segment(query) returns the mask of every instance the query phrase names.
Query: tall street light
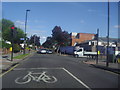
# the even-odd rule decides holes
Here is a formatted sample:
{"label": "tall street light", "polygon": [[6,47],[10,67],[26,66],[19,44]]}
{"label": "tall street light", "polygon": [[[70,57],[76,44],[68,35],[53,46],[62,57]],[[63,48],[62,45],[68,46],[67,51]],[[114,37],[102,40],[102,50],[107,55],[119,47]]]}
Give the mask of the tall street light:
{"label": "tall street light", "polygon": [[26,11],[25,24],[25,32],[24,45],[24,53],[22,54],[25,54],[26,42],[26,31],[27,21],[27,17],[29,11],[31,11],[27,9]]}
{"label": "tall street light", "polygon": [[109,6],[109,0],[108,1],[108,24],[107,37],[107,56],[106,65],[108,68],[109,64],[109,24],[110,20],[109,13],[110,13]]}

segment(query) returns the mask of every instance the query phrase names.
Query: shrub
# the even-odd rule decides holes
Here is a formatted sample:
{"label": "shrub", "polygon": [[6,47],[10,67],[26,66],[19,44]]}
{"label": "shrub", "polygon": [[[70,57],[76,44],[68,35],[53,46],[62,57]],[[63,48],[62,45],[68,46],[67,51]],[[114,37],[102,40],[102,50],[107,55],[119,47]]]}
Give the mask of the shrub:
{"label": "shrub", "polygon": [[14,53],[16,53],[20,51],[20,46],[18,44],[14,44]]}

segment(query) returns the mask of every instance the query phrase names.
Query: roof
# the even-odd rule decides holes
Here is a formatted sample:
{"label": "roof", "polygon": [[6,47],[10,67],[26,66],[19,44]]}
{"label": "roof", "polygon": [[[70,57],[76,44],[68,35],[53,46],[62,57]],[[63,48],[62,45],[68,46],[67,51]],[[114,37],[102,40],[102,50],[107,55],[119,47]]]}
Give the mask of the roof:
{"label": "roof", "polygon": [[[107,38],[105,37],[99,37],[99,41],[107,42]],[[109,38],[109,42],[118,42],[118,39],[116,38]]]}
{"label": "roof", "polygon": [[[105,37],[99,37],[99,41],[103,42],[107,42],[107,38]],[[116,38],[109,38],[109,42],[118,42],[118,39]],[[93,39],[91,40],[87,40],[84,42],[82,43],[85,43],[91,41],[97,41]]]}

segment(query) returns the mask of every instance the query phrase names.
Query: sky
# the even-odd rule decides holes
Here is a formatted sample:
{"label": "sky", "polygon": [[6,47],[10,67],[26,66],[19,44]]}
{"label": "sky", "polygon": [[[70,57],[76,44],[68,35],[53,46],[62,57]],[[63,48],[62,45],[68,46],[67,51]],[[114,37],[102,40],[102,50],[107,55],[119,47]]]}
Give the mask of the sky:
{"label": "sky", "polygon": [[[73,32],[82,33],[92,33],[96,34],[97,33],[97,29],[99,29],[100,33],[99,36],[102,37],[106,37],[107,35],[107,19],[108,14],[107,10],[108,4],[107,2],[2,2],[2,17],[9,20],[13,21],[17,27],[19,27],[24,30],[25,26],[24,28],[25,16],[26,10],[28,9],[31,11],[29,12],[28,13],[27,30],[26,30],[28,38],[29,37],[35,34],[41,38],[40,40],[41,44],[45,41],[48,36],[51,36],[52,32],[52,30],[56,25],[61,27],[63,31],[64,30],[69,32],[69,33]],[[118,38],[118,28],[120,28],[120,25],[118,25],[118,3],[116,2],[110,2],[110,37],[114,38]]]}

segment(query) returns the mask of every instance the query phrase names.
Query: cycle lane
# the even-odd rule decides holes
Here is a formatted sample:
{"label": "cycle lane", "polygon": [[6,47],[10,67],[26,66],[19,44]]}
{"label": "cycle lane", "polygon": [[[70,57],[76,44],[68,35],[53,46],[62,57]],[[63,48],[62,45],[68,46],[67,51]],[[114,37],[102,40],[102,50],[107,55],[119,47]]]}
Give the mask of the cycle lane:
{"label": "cycle lane", "polygon": [[[55,76],[55,77],[57,76],[58,81],[56,83],[48,84],[41,82],[41,84],[35,84],[39,82],[37,82],[33,81],[24,85],[18,85],[13,83],[12,86],[8,85],[8,86],[13,87],[22,88],[86,88],[84,84],[84,83],[88,85],[89,87],[93,89],[93,88],[104,87],[106,88],[111,87],[117,87],[117,81],[115,80],[118,80],[116,75],[113,75],[108,73],[94,68],[88,67],[88,65],[80,63],[79,63],[73,59],[72,58],[59,56],[53,55],[34,55],[34,56],[29,59],[30,60],[25,60],[24,62],[20,62],[22,63],[13,70],[14,74],[7,75],[12,72],[10,72],[3,76],[9,75],[8,76],[10,78],[4,79],[4,81],[8,80],[10,82],[11,80],[13,81],[17,78],[23,75],[24,76],[28,74],[27,70],[28,71],[43,71],[43,69],[47,69],[51,75]],[[9,80],[11,77],[10,75],[13,75],[14,77],[14,79]],[[64,66],[64,70],[60,70],[57,68],[63,68]],[[7,84],[11,84],[12,83],[4,83],[5,87]],[[20,75],[16,75],[19,71]],[[82,83],[81,81],[83,81],[83,85]],[[17,85],[18,86],[13,86],[15,85]],[[112,81],[111,79],[112,77]],[[61,79],[62,78],[64,79]],[[34,84],[34,87],[33,86]]]}
{"label": "cycle lane", "polygon": [[[25,88],[87,88],[84,85],[79,82],[80,80],[76,78],[75,77],[72,73],[70,73],[67,69],[63,68],[59,67],[61,68],[16,68],[12,71],[7,74],[8,75],[3,76],[3,88],[22,88],[20,87]],[[36,75],[33,73],[44,73],[42,72],[46,72],[45,74],[50,77],[49,79],[48,78],[44,77],[46,75],[41,76],[41,80],[37,81],[38,78],[40,78],[40,74],[36,74]],[[27,74],[28,76],[28,72],[32,72],[32,73],[31,77],[30,75],[24,80],[22,80]],[[21,83],[23,84],[16,83],[16,79],[20,77],[19,82],[27,82],[25,83]],[[49,81],[49,82],[44,82],[46,81],[42,80],[43,78],[48,80]],[[49,80],[51,77],[53,80],[51,81],[52,82],[53,83],[50,83],[50,81]],[[57,78],[56,79],[55,82],[53,82],[54,80],[54,78],[53,77]],[[36,78],[36,80],[33,79]],[[9,80],[10,82],[7,81]]]}

